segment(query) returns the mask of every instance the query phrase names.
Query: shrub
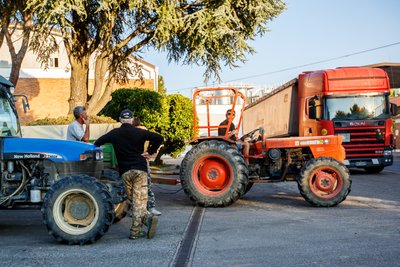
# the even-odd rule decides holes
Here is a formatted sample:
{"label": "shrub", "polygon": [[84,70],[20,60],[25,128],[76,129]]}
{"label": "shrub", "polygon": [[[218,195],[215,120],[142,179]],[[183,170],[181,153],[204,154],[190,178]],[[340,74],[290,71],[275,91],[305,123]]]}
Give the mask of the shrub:
{"label": "shrub", "polygon": [[[71,123],[74,119],[74,117],[71,113],[71,115],[58,117],[56,118],[49,118],[39,119],[26,124],[28,126],[49,125],[67,125]],[[115,123],[117,122],[113,119],[109,117],[103,116],[89,116],[90,120],[90,122],[94,124],[99,123]]]}

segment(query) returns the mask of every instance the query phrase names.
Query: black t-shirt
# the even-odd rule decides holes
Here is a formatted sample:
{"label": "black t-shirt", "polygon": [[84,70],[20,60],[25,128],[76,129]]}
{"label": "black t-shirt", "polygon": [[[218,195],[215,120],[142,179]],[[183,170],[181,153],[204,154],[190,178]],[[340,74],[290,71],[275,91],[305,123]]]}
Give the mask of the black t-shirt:
{"label": "black t-shirt", "polygon": [[[224,136],[226,133],[227,129],[226,127],[224,128],[218,128],[218,135],[220,136]],[[230,124],[229,131],[227,132],[231,132],[231,131],[235,130],[236,127],[235,126],[233,122]],[[219,126],[223,126],[228,125],[228,121],[227,119],[222,122],[221,122]],[[230,138],[235,141],[236,140],[236,136],[234,135]]]}
{"label": "black t-shirt", "polygon": [[127,124],[122,124],[120,128],[114,129],[102,136],[94,143],[96,146],[100,146],[106,143],[110,143],[113,145],[118,163],[120,175],[131,169],[140,170],[147,172],[147,164],[146,160],[142,155],[144,152],[144,142],[149,141],[150,143],[147,151],[150,155],[155,153],[165,139],[162,136],[156,133],[134,127],[133,125]]}

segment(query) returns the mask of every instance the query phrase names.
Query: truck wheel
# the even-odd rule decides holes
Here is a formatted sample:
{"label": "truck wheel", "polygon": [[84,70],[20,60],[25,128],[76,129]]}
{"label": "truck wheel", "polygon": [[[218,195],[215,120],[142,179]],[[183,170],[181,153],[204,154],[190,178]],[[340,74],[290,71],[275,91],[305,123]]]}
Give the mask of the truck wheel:
{"label": "truck wheel", "polygon": [[111,195],[104,185],[99,182],[94,178],[86,175],[77,175],[64,178],[52,186],[46,195],[41,209],[43,216],[43,220],[48,230],[49,234],[53,235],[58,242],[66,243],[70,245],[92,243],[101,238],[108,230],[114,219],[114,207]]}
{"label": "truck wheel", "polygon": [[340,162],[332,158],[320,157],[309,161],[301,170],[301,175],[297,181],[300,192],[306,201],[315,206],[330,207],[335,206],[344,201],[351,190],[351,181],[348,169]]}
{"label": "truck wheel", "polygon": [[369,174],[376,174],[381,172],[384,168],[383,166],[379,166],[375,167],[365,167],[364,170]]}
{"label": "truck wheel", "polygon": [[184,190],[191,200],[202,206],[208,206],[221,207],[230,205],[243,195],[248,183],[248,170],[243,157],[235,147],[223,141],[212,140],[202,142],[191,149],[186,155],[182,162],[180,174],[181,183]]}
{"label": "truck wheel", "polygon": [[[116,223],[125,218],[127,214],[128,214],[131,207],[129,200],[128,199],[124,201],[116,204],[114,204],[114,207],[115,215],[113,223]],[[123,184],[122,180],[118,172],[112,169],[105,169],[102,171],[102,175],[100,179],[103,183],[107,185],[108,181],[113,183],[117,182]]]}

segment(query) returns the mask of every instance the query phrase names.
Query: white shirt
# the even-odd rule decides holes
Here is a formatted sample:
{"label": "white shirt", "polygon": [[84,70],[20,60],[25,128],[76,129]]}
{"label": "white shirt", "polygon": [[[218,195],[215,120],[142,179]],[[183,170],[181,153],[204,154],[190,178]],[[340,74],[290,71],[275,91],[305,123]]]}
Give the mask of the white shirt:
{"label": "white shirt", "polygon": [[76,120],[75,120],[70,124],[68,125],[67,132],[67,140],[80,141],[81,141],[85,133],[85,131],[82,124],[81,124]]}

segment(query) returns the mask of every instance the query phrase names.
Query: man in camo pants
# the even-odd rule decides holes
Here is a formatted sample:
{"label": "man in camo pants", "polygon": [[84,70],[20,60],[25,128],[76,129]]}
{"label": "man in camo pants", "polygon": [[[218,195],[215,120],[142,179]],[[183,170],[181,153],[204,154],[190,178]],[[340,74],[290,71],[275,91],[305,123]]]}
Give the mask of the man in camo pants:
{"label": "man in camo pants", "polygon": [[[142,229],[143,224],[147,226],[147,237],[149,239],[154,237],[156,230],[158,221],[158,217],[148,213],[146,207],[148,198],[147,194],[148,188],[148,184],[147,180],[148,170],[147,160],[151,154],[155,153],[162,143],[164,139],[161,135],[145,130],[137,128],[132,125],[133,121],[133,113],[129,110],[123,110],[120,115],[121,127],[112,130],[98,139],[95,143],[96,146],[100,146],[106,143],[110,143],[113,145],[118,163],[120,173],[125,186],[128,198],[133,205],[133,209],[132,224],[129,237],[131,239],[137,239],[146,236],[146,233]],[[144,153],[144,142],[149,141],[148,149]]]}
{"label": "man in camo pants", "polygon": [[[148,211],[154,215],[159,216],[162,214],[162,213],[155,208],[156,205],[155,196],[154,192],[152,191],[151,172],[149,164],[149,161],[147,161],[148,169],[148,180],[147,178],[148,186],[148,198],[147,207]],[[147,130],[147,128],[141,124],[141,122],[139,118],[134,118],[133,125],[138,128],[142,129]],[[145,146],[144,150],[146,151],[148,146],[148,142],[145,142]]]}
{"label": "man in camo pants", "polygon": [[[147,173],[137,170],[129,170],[122,175],[122,179],[125,185],[125,187],[128,198],[131,202],[134,201],[132,219],[132,225],[130,233],[130,238],[135,239],[140,237],[144,235],[141,231],[141,226],[147,223],[148,213],[147,214],[148,189]],[[154,236],[154,226],[152,227],[150,226],[148,230],[148,236]]]}

